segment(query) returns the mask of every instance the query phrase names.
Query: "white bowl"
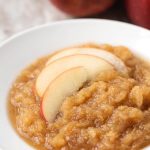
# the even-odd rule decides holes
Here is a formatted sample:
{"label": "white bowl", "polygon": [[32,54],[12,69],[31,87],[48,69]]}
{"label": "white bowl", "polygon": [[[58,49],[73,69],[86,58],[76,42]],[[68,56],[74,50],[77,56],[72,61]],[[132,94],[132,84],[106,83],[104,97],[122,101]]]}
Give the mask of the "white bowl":
{"label": "white bowl", "polygon": [[83,19],[79,20],[75,20],[63,21],[44,25],[30,29],[24,32],[20,33],[16,35],[4,42],[0,46],[0,102],[1,100],[0,109],[0,148],[4,150],[29,150],[34,149],[28,145],[21,139],[18,136],[11,126],[7,113],[7,109],[6,107],[8,92],[10,88],[12,83],[23,68],[38,58],[46,54],[53,52],[58,49],[82,43],[90,42],[105,43],[109,43],[115,45],[123,45],[127,46],[133,50],[133,52],[146,58],[150,60],[150,31],[136,26],[125,23],[114,21],[105,20],[87,19]]}

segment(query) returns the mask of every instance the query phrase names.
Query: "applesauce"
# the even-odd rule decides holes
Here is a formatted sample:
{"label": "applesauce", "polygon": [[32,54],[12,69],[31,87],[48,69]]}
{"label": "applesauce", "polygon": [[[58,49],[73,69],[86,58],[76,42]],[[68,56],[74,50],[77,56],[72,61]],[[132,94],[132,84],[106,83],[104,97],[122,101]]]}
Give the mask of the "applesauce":
{"label": "applesauce", "polygon": [[75,150],[79,149],[86,150],[136,150],[141,149],[150,144],[150,107],[149,109],[150,101],[150,68],[149,64],[134,56],[128,48],[121,46],[113,46],[106,44],[102,45],[92,44],[86,44],[78,47],[92,47],[101,48],[112,53],[121,59],[127,67],[130,76],[124,76],[115,70],[109,70],[101,72],[99,74],[95,79],[87,83],[78,91],[71,96],[65,98],[53,122],[46,122],[42,117],[40,108],[41,100],[38,96],[35,89],[35,82],[39,74],[47,61],[52,55],[41,58],[22,71],[13,84],[9,94],[8,109],[11,122],[14,128],[20,136],[22,138],[29,144],[40,150]]}

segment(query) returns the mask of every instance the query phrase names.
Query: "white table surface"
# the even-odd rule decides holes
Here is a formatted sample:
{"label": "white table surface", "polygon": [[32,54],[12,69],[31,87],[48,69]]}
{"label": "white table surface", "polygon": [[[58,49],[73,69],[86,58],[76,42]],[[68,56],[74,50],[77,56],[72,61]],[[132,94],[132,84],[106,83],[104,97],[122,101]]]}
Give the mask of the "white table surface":
{"label": "white table surface", "polygon": [[71,18],[65,14],[61,12],[52,5],[49,0],[0,0],[0,42],[14,34],[27,28],[35,26],[41,24],[47,23],[53,21],[65,19]]}

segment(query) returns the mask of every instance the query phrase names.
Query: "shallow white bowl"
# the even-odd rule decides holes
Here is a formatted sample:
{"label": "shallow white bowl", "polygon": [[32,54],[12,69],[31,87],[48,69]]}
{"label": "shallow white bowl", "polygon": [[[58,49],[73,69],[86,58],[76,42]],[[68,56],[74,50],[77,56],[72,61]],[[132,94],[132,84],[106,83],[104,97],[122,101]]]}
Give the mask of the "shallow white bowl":
{"label": "shallow white bowl", "polygon": [[150,31],[139,27],[124,23],[113,21],[106,20],[86,19],[82,19],[80,20],[75,20],[63,21],[44,25],[30,29],[24,32],[20,33],[16,35],[4,42],[0,46],[0,102],[1,100],[0,109],[0,148],[4,150],[29,150],[33,149],[23,141],[18,136],[11,126],[7,113],[6,105],[7,101],[8,92],[10,88],[12,83],[20,71],[29,64],[38,58],[46,54],[53,52],[58,49],[82,43],[90,42],[105,43],[109,43],[115,45],[123,45],[127,46],[133,50],[133,52],[146,58],[150,60]]}

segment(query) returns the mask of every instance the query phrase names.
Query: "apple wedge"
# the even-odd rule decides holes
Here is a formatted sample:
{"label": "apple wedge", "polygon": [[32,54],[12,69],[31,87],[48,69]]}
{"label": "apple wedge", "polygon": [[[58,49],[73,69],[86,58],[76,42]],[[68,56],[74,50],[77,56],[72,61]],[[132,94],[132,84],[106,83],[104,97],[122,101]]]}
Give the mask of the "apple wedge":
{"label": "apple wedge", "polygon": [[116,56],[111,53],[101,49],[95,48],[73,48],[65,50],[59,52],[53,56],[47,61],[46,65],[50,64],[51,62],[63,57],[66,56],[78,54],[86,54],[96,56],[101,58],[107,61],[111,64],[120,72],[125,75],[129,74],[128,73],[127,67],[125,65],[121,59],[120,59]]}
{"label": "apple wedge", "polygon": [[90,55],[80,54],[76,54],[78,55],[73,55],[64,57],[56,60],[57,61],[54,61],[48,65],[42,70],[37,79],[35,84],[37,93],[40,97],[42,97],[49,84],[59,75],[65,71],[74,67],[81,66],[85,67],[87,69],[88,73],[88,80],[92,79],[94,77],[100,72],[104,70],[114,69],[113,66],[106,61],[100,58],[100,57]]}
{"label": "apple wedge", "polygon": [[83,67],[76,67],[65,71],[58,76],[51,82],[46,91],[43,97],[42,103],[41,106],[41,110],[43,115],[46,120],[50,122],[53,121],[64,99],[68,96],[69,96],[75,92],[86,82],[88,78],[88,74],[85,68]]}

